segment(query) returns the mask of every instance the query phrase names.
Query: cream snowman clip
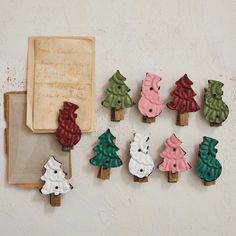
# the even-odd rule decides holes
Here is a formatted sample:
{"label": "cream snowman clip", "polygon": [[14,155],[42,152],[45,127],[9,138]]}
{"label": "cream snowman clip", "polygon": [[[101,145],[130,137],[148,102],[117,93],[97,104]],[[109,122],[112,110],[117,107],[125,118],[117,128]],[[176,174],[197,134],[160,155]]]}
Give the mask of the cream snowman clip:
{"label": "cream snowman clip", "polygon": [[152,172],[154,168],[154,163],[152,159],[148,154],[149,146],[148,142],[150,137],[142,135],[138,133],[135,133],[133,142],[131,142],[130,147],[130,156],[131,156],[128,167],[130,172],[134,177],[134,181],[137,182],[148,182],[148,177]]}

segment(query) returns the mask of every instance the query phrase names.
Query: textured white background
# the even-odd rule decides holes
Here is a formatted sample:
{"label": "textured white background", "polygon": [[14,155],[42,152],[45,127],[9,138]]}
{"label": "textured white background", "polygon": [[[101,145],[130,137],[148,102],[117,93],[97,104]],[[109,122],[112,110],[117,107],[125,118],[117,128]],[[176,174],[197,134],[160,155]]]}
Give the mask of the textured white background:
{"label": "textured white background", "polygon": [[[1,116],[0,201],[0,234],[4,236],[18,235],[23,236],[57,235],[62,236],[86,235],[109,236],[140,236],[144,235],[179,236],[191,235],[198,236],[236,236],[235,224],[236,220],[236,158],[235,154],[236,136],[236,111],[235,107],[236,97],[236,0],[230,0],[148,0],[103,0],[97,1],[67,0],[42,0],[38,1],[26,0],[0,0],[0,68]],[[6,177],[3,132],[5,125],[3,118],[3,105],[2,96],[4,92],[12,90],[24,90],[26,83],[26,68],[27,38],[31,35],[87,35],[96,37],[96,122],[97,132],[90,135],[85,135],[72,153],[73,169],[73,177],[71,181],[74,187],[74,191],[62,197],[62,207],[56,209],[50,207],[48,199],[36,190],[22,190],[6,184]],[[173,88],[175,81],[186,72],[194,82],[194,89],[198,95],[195,100],[202,102],[203,88],[207,86],[207,79],[221,80],[224,84],[224,101],[230,106],[230,116],[221,128],[211,128],[199,112],[190,115],[190,126],[182,128],[175,126],[176,113],[165,108],[156,123],[151,125],[143,124],[136,107],[126,110],[125,121],[118,123],[111,123],[109,110],[102,107],[100,103],[104,96],[103,92],[107,85],[107,79],[118,69],[128,78],[127,83],[131,90],[131,95],[136,102],[139,96],[140,84],[147,71],[159,74],[162,78],[160,95],[165,101],[169,100],[169,93]],[[128,156],[128,145],[134,131],[149,135],[151,143],[150,152],[156,164],[160,162],[159,155],[164,140],[174,132],[183,140],[183,147],[187,152],[186,157],[194,168],[187,173],[181,173],[178,184],[168,184],[165,174],[155,170],[146,184],[134,183],[127,169]],[[96,179],[97,169],[87,162],[92,155],[92,148],[101,132],[105,131],[109,126],[113,132],[120,148],[119,153],[125,164],[120,168],[113,169],[109,182]],[[216,185],[211,187],[205,187],[195,174],[194,169],[196,162],[198,147],[203,135],[208,135],[216,138],[220,141],[218,147],[218,157],[223,167],[223,172]]]}

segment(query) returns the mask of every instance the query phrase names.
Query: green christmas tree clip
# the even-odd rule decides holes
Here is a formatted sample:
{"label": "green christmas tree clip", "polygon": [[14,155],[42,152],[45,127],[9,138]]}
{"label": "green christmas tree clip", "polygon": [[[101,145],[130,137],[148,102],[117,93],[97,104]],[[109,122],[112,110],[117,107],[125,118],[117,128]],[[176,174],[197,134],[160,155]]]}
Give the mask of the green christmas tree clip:
{"label": "green christmas tree clip", "polygon": [[215,184],[215,180],[220,176],[222,171],[222,167],[220,163],[216,158],[217,151],[218,151],[215,146],[219,143],[217,140],[213,138],[204,136],[203,138],[203,142],[199,145],[199,150],[198,157],[199,157],[196,169],[196,172],[199,177],[204,180],[204,184],[207,186],[214,184]]}
{"label": "green christmas tree clip", "polygon": [[93,150],[96,154],[96,156],[90,159],[90,163],[95,166],[99,166],[100,168],[98,174],[98,178],[105,179],[109,179],[110,175],[110,168],[113,168],[118,167],[122,165],[122,162],[116,152],[120,149],[113,143],[115,138],[112,134],[109,128],[107,131],[102,134],[99,138],[99,144],[93,148]]}
{"label": "green christmas tree clip", "polygon": [[124,119],[124,109],[127,108],[131,107],[135,104],[134,103],[128,93],[130,90],[124,82],[126,79],[123,75],[122,76],[118,69],[115,74],[109,79],[110,85],[110,87],[106,89],[106,93],[107,95],[106,99],[102,102],[102,105],[107,108],[111,108],[111,121],[119,121]]}

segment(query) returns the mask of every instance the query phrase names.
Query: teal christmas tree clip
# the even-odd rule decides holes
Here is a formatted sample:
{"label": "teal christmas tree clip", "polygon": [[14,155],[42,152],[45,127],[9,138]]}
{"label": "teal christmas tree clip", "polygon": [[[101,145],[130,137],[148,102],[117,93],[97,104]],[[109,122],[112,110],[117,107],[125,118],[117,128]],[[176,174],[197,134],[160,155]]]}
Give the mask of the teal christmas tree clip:
{"label": "teal christmas tree clip", "polygon": [[96,156],[90,159],[90,163],[95,166],[99,166],[100,167],[98,175],[98,178],[105,179],[109,179],[110,175],[110,168],[113,168],[118,167],[122,165],[122,161],[116,153],[119,149],[114,143],[115,138],[111,132],[110,129],[106,129],[108,130],[98,137],[99,141],[98,145],[93,148],[93,150],[96,154]]}

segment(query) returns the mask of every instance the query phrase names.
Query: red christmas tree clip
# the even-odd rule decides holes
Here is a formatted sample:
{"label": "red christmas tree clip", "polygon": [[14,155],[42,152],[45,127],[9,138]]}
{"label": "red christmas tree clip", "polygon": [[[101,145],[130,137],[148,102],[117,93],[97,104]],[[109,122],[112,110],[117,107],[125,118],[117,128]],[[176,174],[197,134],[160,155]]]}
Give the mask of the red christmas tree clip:
{"label": "red christmas tree clip", "polygon": [[196,94],[191,87],[192,84],[193,86],[193,82],[188,78],[187,74],[186,74],[176,82],[176,86],[175,90],[171,92],[171,96],[173,97],[173,100],[167,104],[168,109],[176,110],[178,113],[176,125],[184,126],[188,125],[188,113],[191,112],[195,112],[199,110],[200,108],[198,104],[196,102],[193,97],[197,95]]}
{"label": "red christmas tree clip", "polygon": [[65,101],[64,104],[63,109],[59,109],[58,123],[59,125],[56,131],[56,136],[58,141],[62,146],[62,150],[65,151],[70,151],[70,150],[74,148],[72,147],[80,141],[81,137],[81,131],[79,127],[76,123],[77,114],[75,112],[79,107],[78,105]]}

